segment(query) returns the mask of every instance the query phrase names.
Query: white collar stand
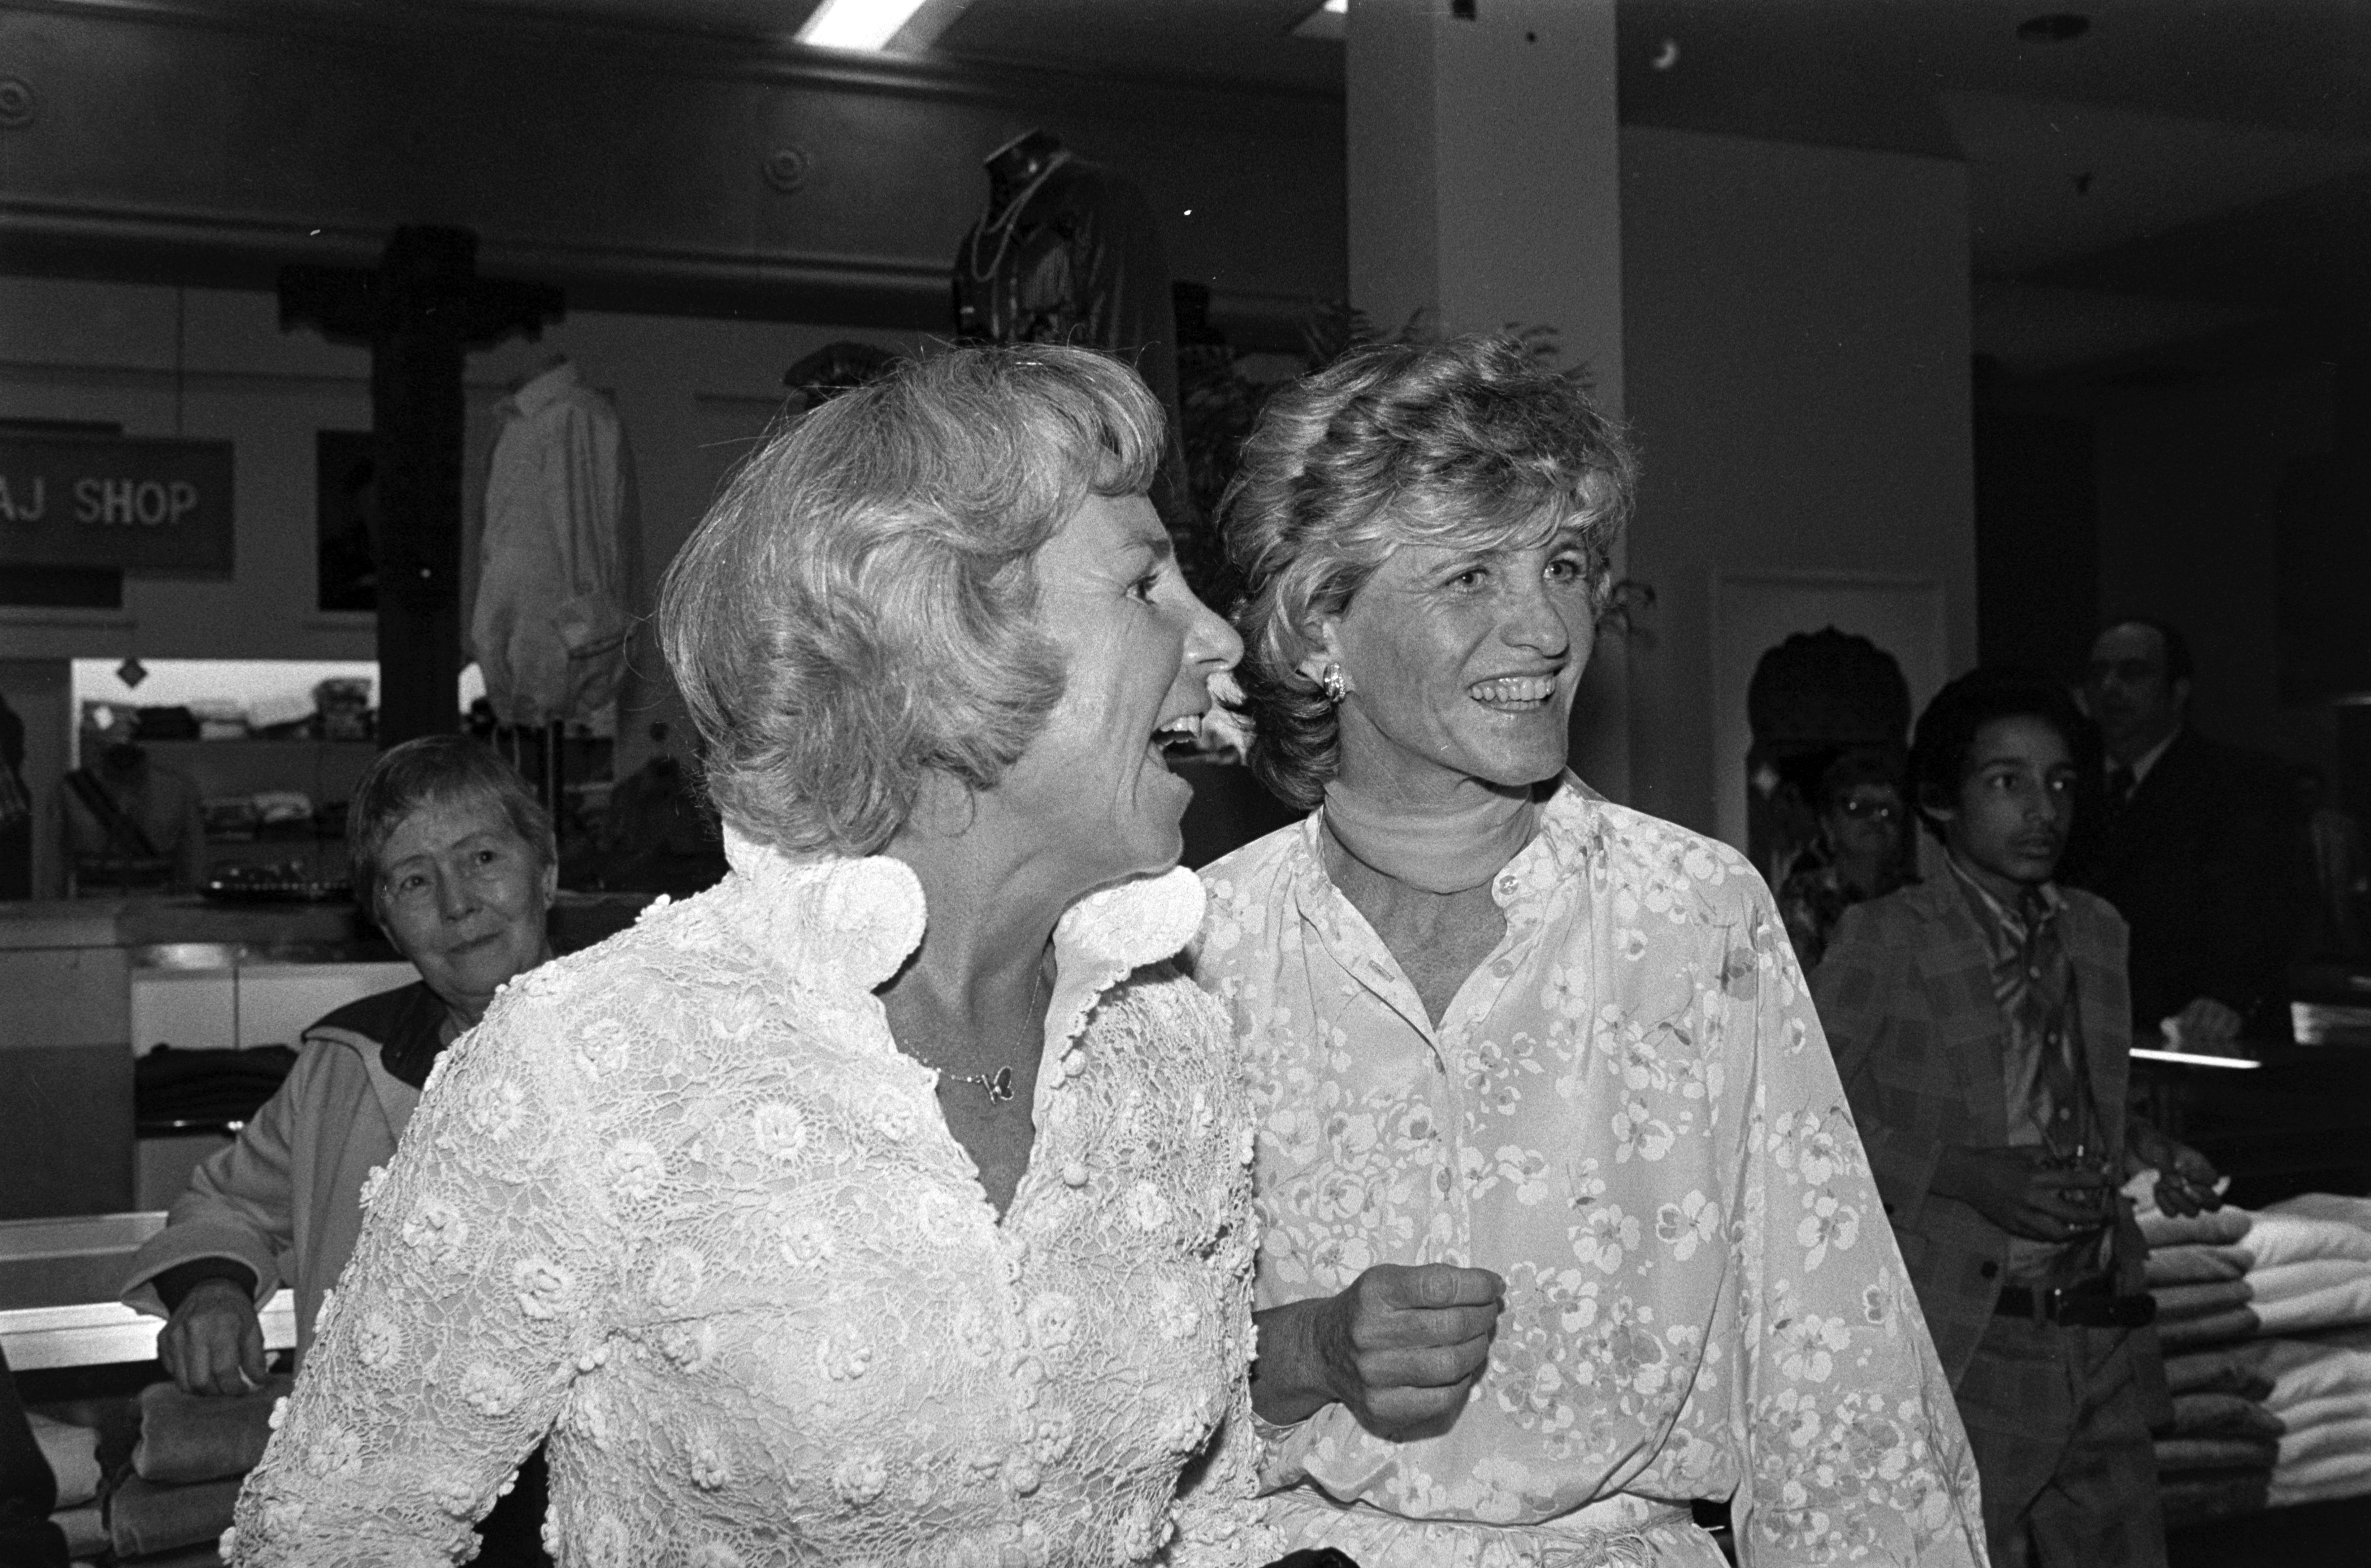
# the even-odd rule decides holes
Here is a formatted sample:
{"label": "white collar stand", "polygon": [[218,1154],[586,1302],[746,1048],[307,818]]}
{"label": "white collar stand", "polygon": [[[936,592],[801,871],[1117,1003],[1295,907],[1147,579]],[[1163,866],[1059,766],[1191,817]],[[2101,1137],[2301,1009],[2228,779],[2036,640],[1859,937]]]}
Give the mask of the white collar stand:
{"label": "white collar stand", "polygon": [[[892,977],[920,943],[928,916],[920,882],[905,863],[885,856],[792,855],[725,828],[727,862],[753,891],[761,928],[750,936],[777,959],[812,973],[813,963],[841,970],[856,985],[870,992]],[[1182,867],[1093,893],[1066,910],[1053,933],[1058,976],[1047,1020],[1049,1039],[1069,1040],[1078,1033],[1101,994],[1139,967],[1173,957],[1186,947],[1200,926],[1207,896],[1198,877]]]}

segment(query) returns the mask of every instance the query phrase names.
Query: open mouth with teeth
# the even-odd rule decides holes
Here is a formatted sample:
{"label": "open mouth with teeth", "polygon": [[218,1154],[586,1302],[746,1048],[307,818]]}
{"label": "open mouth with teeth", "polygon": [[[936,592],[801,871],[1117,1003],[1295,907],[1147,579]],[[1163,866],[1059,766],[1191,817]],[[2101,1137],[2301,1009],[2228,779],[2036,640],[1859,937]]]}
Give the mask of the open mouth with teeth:
{"label": "open mouth with teeth", "polygon": [[1513,714],[1534,712],[1547,706],[1555,698],[1557,683],[1554,674],[1498,677],[1476,683],[1467,688],[1470,698],[1495,711]]}
{"label": "open mouth with teeth", "polygon": [[1197,713],[1179,715],[1160,724],[1152,733],[1151,750],[1167,765],[1169,761],[1191,759],[1200,754],[1205,715]]}

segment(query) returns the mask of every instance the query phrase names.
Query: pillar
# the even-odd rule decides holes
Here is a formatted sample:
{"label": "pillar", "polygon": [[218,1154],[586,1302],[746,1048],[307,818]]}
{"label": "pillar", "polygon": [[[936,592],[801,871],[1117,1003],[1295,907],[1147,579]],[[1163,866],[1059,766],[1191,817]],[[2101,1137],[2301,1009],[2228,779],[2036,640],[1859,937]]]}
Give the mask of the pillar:
{"label": "pillar", "polygon": [[[1556,330],[1559,368],[1583,367],[1595,398],[1617,418],[1625,408],[1614,0],[1355,0],[1348,12],[1346,97],[1350,300],[1386,336],[1398,332],[1417,311],[1428,311],[1443,334],[1544,326]],[[1616,800],[1629,794],[1627,663],[1621,625],[1610,622],[1602,631],[1574,710],[1572,766],[1585,779]],[[1622,577],[1627,550],[1616,548],[1614,575]]]}

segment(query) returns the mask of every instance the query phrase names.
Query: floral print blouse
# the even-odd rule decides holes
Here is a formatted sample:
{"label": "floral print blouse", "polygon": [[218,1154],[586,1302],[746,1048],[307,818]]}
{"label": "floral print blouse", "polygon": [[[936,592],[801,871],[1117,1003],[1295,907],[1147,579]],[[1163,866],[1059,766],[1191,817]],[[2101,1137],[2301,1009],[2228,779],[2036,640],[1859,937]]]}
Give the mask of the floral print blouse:
{"label": "floral print blouse", "polygon": [[1372,1263],[1445,1262],[1496,1270],[1508,1292],[1487,1368],[1452,1431],[1421,1441],[1384,1442],[1333,1404],[1285,1435],[1269,1456],[1270,1517],[1294,1545],[1337,1545],[1367,1567],[1723,1561],[1681,1504],[1729,1497],[1743,1563],[1984,1563],[1976,1471],[1796,962],[1767,891],[1741,857],[1721,844],[1602,800],[1568,777],[1543,810],[1540,831],[1491,883],[1507,933],[1434,1025],[1391,952],[1324,872],[1314,815],[1206,868],[1212,905],[1197,955],[1197,978],[1227,1003],[1253,1059],[1265,1236],[1257,1274],[1260,1307],[1338,1292]]}
{"label": "floral print blouse", "polygon": [[1093,895],[1060,922],[1031,1164],[1000,1223],[935,1102],[936,1073],[897,1051],[874,993],[919,943],[926,911],[912,871],[892,859],[793,860],[727,836],[734,873],[711,893],[651,910],[630,932],[522,978],[439,1064],[396,1159],[366,1191],[366,1227],[269,1449],[240,1497],[230,1556],[237,1564],[422,1564],[455,1562],[520,1459],[549,1433],[549,1541],[566,1568],[729,1568],[812,1562],[1035,1568],[1069,1563],[1265,1562],[1252,1440],[1227,1445],[1181,1505],[1177,1480],[1223,1422],[1248,1422],[1251,1120],[1221,1011],[1169,964],[1199,922],[1202,890],[1184,870]]}

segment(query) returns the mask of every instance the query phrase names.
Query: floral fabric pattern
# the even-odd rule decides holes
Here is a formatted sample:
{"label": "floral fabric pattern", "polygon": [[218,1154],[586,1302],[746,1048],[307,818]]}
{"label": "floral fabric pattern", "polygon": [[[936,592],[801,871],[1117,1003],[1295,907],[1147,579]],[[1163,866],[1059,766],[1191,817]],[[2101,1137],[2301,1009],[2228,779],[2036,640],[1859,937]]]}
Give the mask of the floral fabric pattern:
{"label": "floral fabric pattern", "polygon": [[1260,1116],[1261,1307],[1337,1292],[1372,1263],[1446,1262],[1495,1269],[1508,1288],[1488,1367],[1450,1433],[1403,1444],[1375,1439],[1336,1404],[1276,1444],[1267,1464],[1271,1516],[1295,1545],[1336,1544],[1366,1566],[1721,1562],[1679,1503],[1729,1497],[1744,1563],[1984,1563],[1976,1472],[1790,946],[1768,893],[1742,858],[1720,844],[1601,800],[1569,777],[1543,811],[1541,831],[1491,884],[1507,934],[1434,1024],[1389,951],[1324,871],[1314,816],[1205,869],[1212,906],[1196,957],[1197,979],[1227,1003],[1250,1054]]}
{"label": "floral fabric pattern", "polygon": [[936,1074],[896,1050],[873,992],[919,942],[925,912],[911,871],[887,859],[798,861],[729,840],[735,873],[709,894],[651,911],[630,933],[523,978],[441,1062],[388,1175],[371,1193],[364,1235],[268,1451],[241,1496],[230,1560],[243,1565],[455,1562],[520,1458],[549,1433],[549,1543],[570,1568],[676,1565],[1264,1562],[1270,1554],[1254,1498],[1255,1443],[1222,1444],[1181,1503],[1177,1481],[1224,1424],[1246,1425],[1253,1231],[1250,1109],[1220,1010],[1165,962],[1193,933],[1204,901],[1181,871],[1086,899],[1060,925],[1032,1163],[1000,1223],[935,1102]]}

